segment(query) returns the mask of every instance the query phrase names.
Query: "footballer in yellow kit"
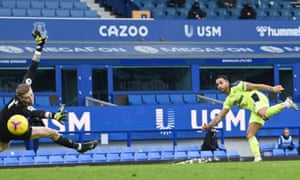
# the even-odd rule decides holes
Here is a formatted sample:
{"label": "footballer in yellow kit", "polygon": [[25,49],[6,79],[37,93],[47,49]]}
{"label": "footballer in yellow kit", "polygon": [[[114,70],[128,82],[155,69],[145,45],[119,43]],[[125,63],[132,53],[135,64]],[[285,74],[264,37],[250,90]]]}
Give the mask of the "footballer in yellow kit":
{"label": "footballer in yellow kit", "polygon": [[219,114],[208,124],[203,124],[202,129],[203,130],[216,126],[225,116],[228,113],[232,106],[238,106],[242,108],[250,110],[251,114],[247,131],[247,138],[252,152],[254,157],[254,161],[258,162],[262,160],[260,153],[258,140],[256,139],[256,135],[259,129],[264,125],[265,121],[281,111],[285,108],[291,108],[298,111],[298,106],[294,103],[290,97],[286,98],[286,99],[283,103],[279,103],[270,107],[269,100],[260,90],[270,91],[276,93],[281,93],[284,89],[281,85],[271,86],[264,84],[260,84],[252,83],[244,81],[238,81],[231,84],[229,79],[226,75],[221,75],[216,78],[216,85],[217,89],[223,93],[227,94],[223,107]]}

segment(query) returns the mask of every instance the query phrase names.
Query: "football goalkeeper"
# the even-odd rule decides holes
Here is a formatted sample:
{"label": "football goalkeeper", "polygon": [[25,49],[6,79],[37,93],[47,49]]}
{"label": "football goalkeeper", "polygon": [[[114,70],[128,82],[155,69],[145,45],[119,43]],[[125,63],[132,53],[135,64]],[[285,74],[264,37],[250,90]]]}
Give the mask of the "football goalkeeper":
{"label": "football goalkeeper", "polygon": [[[50,112],[42,110],[37,110],[32,107],[34,103],[34,93],[31,87],[32,79],[37,68],[39,64],[44,44],[46,43],[47,37],[42,37],[40,32],[36,29],[32,34],[37,44],[36,49],[32,58],[32,62],[27,72],[24,77],[23,83],[19,84],[16,88],[15,94],[10,101],[10,102],[5,105],[0,114],[0,152],[8,149],[11,140],[26,140],[44,138],[49,138],[55,143],[66,147],[76,149],[79,153],[83,153],[89,150],[96,148],[98,144],[97,140],[84,143],[80,143],[74,142],[60,134],[54,129],[49,128],[44,126],[41,120],[43,118],[47,118],[56,120],[63,125],[67,118],[67,114],[64,110],[63,106],[56,112]],[[16,114],[20,114],[26,117],[30,120],[35,119],[41,123],[37,126],[33,126],[30,121],[28,130],[25,134],[21,135],[15,135],[9,132],[7,126],[7,122],[11,116]]]}

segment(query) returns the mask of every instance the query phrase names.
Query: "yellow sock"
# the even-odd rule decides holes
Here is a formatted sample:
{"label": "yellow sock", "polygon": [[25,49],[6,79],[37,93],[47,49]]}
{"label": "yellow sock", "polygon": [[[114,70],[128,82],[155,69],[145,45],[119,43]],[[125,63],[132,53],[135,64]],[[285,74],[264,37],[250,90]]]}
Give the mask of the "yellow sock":
{"label": "yellow sock", "polygon": [[274,105],[268,108],[266,112],[266,117],[269,118],[270,118],[276,114],[283,110],[283,108],[284,108],[282,104],[278,104]]}
{"label": "yellow sock", "polygon": [[256,157],[261,156],[260,152],[259,143],[256,138],[257,137],[253,136],[248,139],[248,140],[250,147],[251,150],[254,157]]}

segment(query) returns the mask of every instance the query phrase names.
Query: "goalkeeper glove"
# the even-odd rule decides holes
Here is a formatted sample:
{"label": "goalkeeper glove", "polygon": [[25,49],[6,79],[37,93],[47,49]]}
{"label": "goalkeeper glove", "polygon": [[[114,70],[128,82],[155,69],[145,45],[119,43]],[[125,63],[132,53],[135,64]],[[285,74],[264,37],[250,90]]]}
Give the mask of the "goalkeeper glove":
{"label": "goalkeeper glove", "polygon": [[48,39],[47,35],[46,37],[42,37],[41,32],[39,30],[35,29],[32,33],[32,35],[34,38],[37,44],[36,50],[38,51],[42,51],[43,47],[43,46],[47,40]]}
{"label": "goalkeeper glove", "polygon": [[60,124],[64,125],[64,121],[67,121],[67,113],[68,112],[64,111],[64,104],[62,104],[60,108],[59,108],[57,112],[53,113],[52,114],[52,119],[57,120]]}

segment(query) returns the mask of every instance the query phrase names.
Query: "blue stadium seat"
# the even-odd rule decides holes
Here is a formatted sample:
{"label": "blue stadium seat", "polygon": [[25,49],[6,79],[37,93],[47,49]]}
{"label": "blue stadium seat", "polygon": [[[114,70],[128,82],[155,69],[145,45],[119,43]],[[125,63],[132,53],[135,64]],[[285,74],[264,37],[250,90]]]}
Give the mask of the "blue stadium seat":
{"label": "blue stadium seat", "polygon": [[27,9],[27,16],[34,17],[40,17],[41,15],[41,10],[39,9]]}
{"label": "blue stadium seat", "polygon": [[69,164],[67,163],[71,164],[69,163],[73,164],[71,163],[77,163],[78,161],[78,159],[76,155],[66,155],[62,158],[64,158],[64,163]]}
{"label": "blue stadium seat", "polygon": [[119,162],[121,159],[120,154],[116,153],[108,153],[106,157],[107,162]]}
{"label": "blue stadium seat", "polygon": [[52,164],[63,164],[64,162],[64,158],[61,156],[50,156],[49,159],[49,163]]}
{"label": "blue stadium seat", "polygon": [[16,7],[19,8],[25,9],[30,8],[31,8],[31,4],[30,1],[16,1]]}
{"label": "blue stadium seat", "polygon": [[163,8],[161,8],[157,7],[157,8],[151,10],[151,14],[152,18],[157,19],[162,19],[166,17],[166,14]]}
{"label": "blue stadium seat", "polygon": [[107,152],[108,151],[102,148],[96,148],[90,151],[92,154],[93,155],[105,155]]}
{"label": "blue stadium seat", "polygon": [[33,157],[25,156],[23,156],[19,158],[19,161],[20,165],[34,165],[34,161]]}
{"label": "blue stadium seat", "polygon": [[129,94],[128,97],[128,103],[131,105],[139,105],[143,104],[142,97],[141,95],[135,95]]}
{"label": "blue stadium seat", "polygon": [[171,103],[176,104],[184,104],[183,95],[181,94],[170,94],[170,99]]}
{"label": "blue stadium seat", "polygon": [[12,15],[18,17],[26,17],[27,16],[26,11],[26,9],[12,9]]}
{"label": "blue stadium seat", "polygon": [[298,156],[298,152],[296,148],[292,150],[286,150],[285,153],[286,156]]}
{"label": "blue stadium seat", "polygon": [[42,9],[46,6],[45,5],[44,1],[33,0],[29,1],[31,2],[31,8]]}
{"label": "blue stadium seat", "polygon": [[160,153],[161,151],[161,147],[157,146],[152,146],[148,148],[148,152],[156,152]]}
{"label": "blue stadium seat", "polygon": [[41,15],[44,17],[55,17],[56,15],[56,13],[54,9],[42,9],[41,11]]}
{"label": "blue stadium seat", "polygon": [[282,9],[279,11],[281,16],[284,17],[291,17],[292,15],[291,11],[288,9]]}
{"label": "blue stadium seat", "polygon": [[292,15],[298,18],[300,17],[300,9],[293,9],[292,11]]}
{"label": "blue stadium seat", "polygon": [[[22,156],[25,157],[29,157],[33,158],[36,154],[33,150],[25,150],[22,152]],[[0,154],[1,154],[1,153],[0,152]]]}
{"label": "blue stadium seat", "polygon": [[84,16],[87,17],[92,17],[90,18],[96,17],[100,17],[97,12],[98,11],[90,10],[84,10]]}
{"label": "blue stadium seat", "polygon": [[45,1],[45,7],[48,9],[59,9],[59,2],[57,1]]}
{"label": "blue stadium seat", "polygon": [[188,151],[201,151],[201,146],[199,145],[192,145],[188,146]]}
{"label": "blue stadium seat", "polygon": [[161,153],[161,160],[173,160],[174,158],[174,153],[173,152],[163,151]]}
{"label": "blue stadium seat", "polygon": [[134,155],[134,160],[137,161],[144,161],[148,160],[148,157],[146,152],[136,152]]}
{"label": "blue stadium seat", "polygon": [[15,8],[16,6],[16,1],[3,0],[2,3],[2,7],[5,8]]}
{"label": "blue stadium seat", "polygon": [[210,10],[212,11],[207,11],[207,13],[205,19],[215,19],[213,18],[217,17],[217,15],[214,9]]}
{"label": "blue stadium seat", "polygon": [[272,143],[260,143],[260,151],[263,157],[264,156],[272,156],[272,152],[275,147],[276,146]]}
{"label": "blue stadium seat", "polygon": [[167,16],[172,17],[177,17],[178,15],[178,14],[175,8],[167,8],[165,9]]}
{"label": "blue stadium seat", "polygon": [[272,17],[276,17],[280,16],[280,15],[277,9],[269,9],[267,12],[268,16]]}
{"label": "blue stadium seat", "polygon": [[185,103],[188,104],[196,104],[197,102],[197,100],[195,94],[184,94],[183,97]]}
{"label": "blue stadium seat", "polygon": [[14,166],[19,165],[19,161],[18,158],[14,157],[7,157],[3,159],[3,161],[4,165],[9,166]]}
{"label": "blue stadium seat", "polygon": [[272,152],[273,156],[276,157],[281,156],[285,156],[285,153],[283,149],[273,149]]}
{"label": "blue stadium seat", "polygon": [[22,156],[22,151],[16,150],[7,150],[9,151],[1,152],[1,154],[5,154],[6,157],[14,157],[18,158]]}
{"label": "blue stadium seat", "polygon": [[240,15],[240,11],[242,11],[238,8],[231,8],[229,9],[228,9],[230,16],[233,17],[238,18]]}
{"label": "blue stadium seat", "polygon": [[266,10],[264,9],[258,9],[256,10],[257,14],[257,18],[262,18],[267,16]]}
{"label": "blue stadium seat", "polygon": [[120,155],[120,161],[134,161],[134,156],[133,152],[122,152]]}
{"label": "blue stadium seat", "polygon": [[83,10],[70,10],[70,13],[71,17],[84,17],[84,13]]}
{"label": "blue stadium seat", "polygon": [[201,151],[200,155],[201,153],[201,158],[208,159],[209,158],[213,158],[214,157],[212,151]]}
{"label": "blue stadium seat", "polygon": [[168,94],[157,94],[156,97],[156,102],[159,104],[171,104],[170,99]]}
{"label": "blue stadium seat", "polygon": [[65,155],[71,155],[78,156],[79,154],[80,153],[73,149],[69,149],[69,148],[65,150]]}
{"label": "blue stadium seat", "polygon": [[148,160],[160,160],[161,158],[160,152],[149,152],[148,155]]}
{"label": "blue stadium seat", "polygon": [[59,17],[70,17],[70,11],[66,9],[56,9],[56,15]]}
{"label": "blue stadium seat", "polygon": [[281,1],[280,4],[283,9],[290,9],[294,8],[292,4],[288,1]]}
{"label": "blue stadium seat", "polygon": [[228,9],[222,8],[218,9],[215,10],[217,16],[228,17],[229,15],[228,11],[226,10]]}
{"label": "blue stadium seat", "polygon": [[72,2],[60,1],[59,4],[60,8],[63,9],[73,9],[74,7],[74,3]]}
{"label": "blue stadium seat", "polygon": [[166,145],[161,147],[161,152],[174,152],[174,147],[172,146]]}
{"label": "blue stadium seat", "polygon": [[144,10],[150,10],[156,7],[155,6],[151,1],[144,1],[140,3],[141,8]]}
{"label": "blue stadium seat", "polygon": [[235,150],[229,150],[227,151],[226,152],[228,160],[229,159],[240,159],[240,154]]}
{"label": "blue stadium seat", "polygon": [[51,150],[50,154],[51,152],[51,156],[58,156],[63,157],[65,154],[65,150],[64,149],[60,149],[59,148]]}
{"label": "blue stadium seat", "polygon": [[[12,12],[11,8],[2,8],[1,7],[0,16],[12,16]],[[1,103],[3,102],[2,100]],[[2,103],[1,106],[3,105]]]}
{"label": "blue stadium seat", "polygon": [[51,106],[51,105],[50,101],[49,96],[35,96],[35,105],[37,105],[39,107],[47,107]]}
{"label": "blue stadium seat", "polygon": [[267,3],[262,3],[255,9],[258,10],[262,10],[269,9],[269,4]]}
{"label": "blue stadium seat", "polygon": [[274,3],[271,5],[269,5],[269,8],[272,9],[277,9],[277,10],[283,7],[281,5],[280,3]]}
{"label": "blue stadium seat", "polygon": [[154,94],[144,94],[143,96],[142,94],[142,99],[144,104],[151,104],[149,105],[157,104],[156,99]]}
{"label": "blue stadium seat", "polygon": [[183,145],[178,145],[174,146],[174,151],[177,152],[188,152],[190,150],[189,146]]}
{"label": "blue stadium seat", "polygon": [[95,154],[92,156],[93,162],[97,162],[95,163],[100,162],[106,162],[107,160],[106,161],[106,156],[103,154]]}
{"label": "blue stadium seat", "polygon": [[187,153],[187,157],[188,159],[199,158],[201,157],[200,151],[188,151]]}
{"label": "blue stadium seat", "polygon": [[81,163],[92,163],[93,161],[92,157],[90,155],[86,154],[81,154],[79,155],[78,156],[78,162]]}
{"label": "blue stadium seat", "polygon": [[226,159],[227,157],[226,152],[225,151],[217,150],[213,152],[214,158]]}
{"label": "blue stadium seat", "polygon": [[40,149],[36,151],[36,156],[44,156],[49,157],[51,154],[52,153],[48,150],[44,149]]}
{"label": "blue stadium seat", "polygon": [[174,154],[174,159],[181,160],[183,160],[188,158],[187,152],[179,151],[175,151]]}
{"label": "blue stadium seat", "polygon": [[49,164],[50,162],[49,163],[49,158],[46,156],[36,156],[32,159],[34,160],[34,164],[39,165],[45,164]]}
{"label": "blue stadium seat", "polygon": [[[211,10],[214,9],[218,8],[217,7],[217,6],[215,1],[207,1],[206,3],[205,1],[204,7],[205,7]],[[203,6],[200,2],[200,7],[204,8],[201,6]]]}
{"label": "blue stadium seat", "polygon": [[177,13],[179,17],[184,18],[186,19],[188,16],[188,9],[186,8],[179,8],[178,10],[177,8]]}
{"label": "blue stadium seat", "polygon": [[83,10],[88,9],[86,3],[84,2],[74,2],[74,8],[79,10]]}

